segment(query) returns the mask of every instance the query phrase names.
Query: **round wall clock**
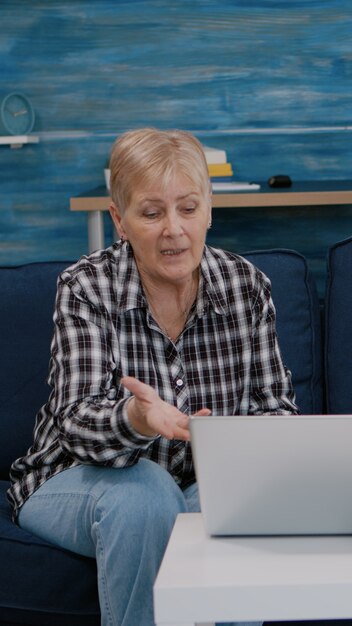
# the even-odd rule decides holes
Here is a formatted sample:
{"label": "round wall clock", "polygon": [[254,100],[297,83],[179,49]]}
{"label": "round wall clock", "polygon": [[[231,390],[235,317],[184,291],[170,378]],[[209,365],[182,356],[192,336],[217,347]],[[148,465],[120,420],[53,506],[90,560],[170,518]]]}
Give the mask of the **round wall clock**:
{"label": "round wall clock", "polygon": [[33,108],[28,98],[21,93],[11,93],[5,97],[1,104],[0,113],[0,117],[1,123],[5,132],[14,135],[25,135],[30,133],[34,126],[35,116]]}

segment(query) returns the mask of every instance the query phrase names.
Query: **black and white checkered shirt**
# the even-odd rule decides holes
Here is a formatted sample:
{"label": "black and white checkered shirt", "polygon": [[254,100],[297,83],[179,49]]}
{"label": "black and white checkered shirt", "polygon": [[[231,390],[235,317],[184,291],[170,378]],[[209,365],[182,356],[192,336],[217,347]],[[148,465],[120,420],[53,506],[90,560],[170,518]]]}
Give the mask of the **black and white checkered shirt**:
{"label": "black and white checkered shirt", "polygon": [[270,293],[270,282],[259,270],[238,255],[205,246],[202,258],[198,296],[182,334],[174,344],[162,331],[149,312],[130,244],[120,243],[84,258],[63,272],[59,278],[54,318],[55,326],[49,375],[52,391],[48,401],[38,413],[33,444],[26,456],[15,461],[11,470],[12,485],[9,494],[15,513],[27,498],[48,478],[67,468],[80,464],[95,464],[120,468],[135,463],[141,456],[150,458],[166,468],[182,488],[194,481],[194,473],[189,443],[142,436],[133,430],[128,421],[125,406],[130,393],[119,384],[121,377],[127,375],[136,377],[156,389],[162,399],[178,407],[180,411],[190,415],[207,406],[214,415],[281,414],[296,413],[290,374],[282,364],[275,331],[275,313]]}

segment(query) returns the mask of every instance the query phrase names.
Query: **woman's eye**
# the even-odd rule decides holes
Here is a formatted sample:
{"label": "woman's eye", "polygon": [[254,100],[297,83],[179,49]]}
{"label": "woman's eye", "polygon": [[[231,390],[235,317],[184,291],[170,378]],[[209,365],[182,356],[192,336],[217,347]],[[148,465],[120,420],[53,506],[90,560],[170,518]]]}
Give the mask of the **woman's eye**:
{"label": "woman's eye", "polygon": [[156,218],[158,215],[159,214],[155,211],[148,211],[150,212],[146,212],[144,215],[146,218],[151,220]]}

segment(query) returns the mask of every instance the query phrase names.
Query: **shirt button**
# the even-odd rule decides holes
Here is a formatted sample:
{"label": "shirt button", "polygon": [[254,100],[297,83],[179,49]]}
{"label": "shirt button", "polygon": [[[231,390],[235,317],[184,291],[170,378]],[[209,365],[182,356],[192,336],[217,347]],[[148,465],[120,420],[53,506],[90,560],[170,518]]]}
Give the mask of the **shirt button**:
{"label": "shirt button", "polygon": [[184,386],[183,385],[183,380],[181,379],[177,379],[176,384],[178,387]]}

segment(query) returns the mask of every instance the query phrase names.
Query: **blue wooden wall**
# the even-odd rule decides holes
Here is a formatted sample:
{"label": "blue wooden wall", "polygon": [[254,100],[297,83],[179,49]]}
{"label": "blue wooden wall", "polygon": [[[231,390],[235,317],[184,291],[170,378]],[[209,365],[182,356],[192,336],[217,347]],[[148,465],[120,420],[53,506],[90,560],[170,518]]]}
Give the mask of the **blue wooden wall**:
{"label": "blue wooden wall", "polygon": [[[161,128],[179,127],[193,131],[205,144],[226,148],[238,179],[265,180],[272,174],[286,173],[296,180],[351,178],[352,98],[352,0],[32,0],[2,0],[0,7],[0,99],[13,90],[21,90],[31,98],[37,115],[34,133],[40,136],[40,143],[15,150],[0,145],[0,265],[10,265],[47,259],[73,260],[87,251],[86,216],[69,212],[69,198],[103,183],[103,171],[113,140],[122,130],[151,124]],[[352,207],[311,209],[216,211],[209,243],[240,251],[275,246],[295,248],[307,255],[322,285],[326,250],[330,243],[352,234]],[[106,214],[108,236],[111,227]]]}

